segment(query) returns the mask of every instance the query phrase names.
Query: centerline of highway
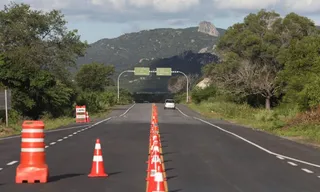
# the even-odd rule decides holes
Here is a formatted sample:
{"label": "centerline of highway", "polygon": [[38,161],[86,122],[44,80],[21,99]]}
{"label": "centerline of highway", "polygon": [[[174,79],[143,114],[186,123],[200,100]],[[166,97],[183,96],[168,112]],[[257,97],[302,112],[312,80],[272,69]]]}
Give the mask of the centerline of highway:
{"label": "centerline of highway", "polygon": [[[122,117],[130,111],[136,104],[134,104],[130,106],[125,112],[118,116],[113,116],[97,122],[93,124],[88,126],[89,125],[81,126],[76,126],[62,129],[49,131],[45,132],[48,133],[52,132],[68,130],[82,127],[85,127],[79,130],[73,133],[63,137],[54,142],[49,143],[49,145],[46,145],[45,148],[49,148],[49,147],[54,145],[62,141],[74,136],[75,135],[84,131],[92,128],[95,126],[114,118],[118,118]],[[6,164],[6,166],[10,166],[15,164],[19,162],[15,160]],[[18,136],[14,136],[0,139],[0,140],[11,139],[20,137],[20,135]],[[5,168],[1,167],[0,166],[0,171],[1,171]]]}

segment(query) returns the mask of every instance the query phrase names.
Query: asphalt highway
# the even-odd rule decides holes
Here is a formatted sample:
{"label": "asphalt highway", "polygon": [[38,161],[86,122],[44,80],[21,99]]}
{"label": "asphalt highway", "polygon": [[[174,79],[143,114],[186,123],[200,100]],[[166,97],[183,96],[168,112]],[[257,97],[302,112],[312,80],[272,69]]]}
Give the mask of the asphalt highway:
{"label": "asphalt highway", "polygon": [[[174,192],[215,192],[315,192],[320,190],[320,150],[311,147],[295,143],[291,141],[247,128],[214,119],[206,119],[184,106],[179,105],[177,110],[163,110],[163,104],[157,104],[159,111],[159,127],[161,135],[169,191]],[[19,163],[20,145],[20,137],[15,137],[0,139],[0,192],[97,192],[122,192],[126,191],[139,192],[146,190],[146,165],[150,124],[151,104],[137,104],[133,106],[124,106],[113,111],[106,119],[83,125],[72,125],[46,134],[46,148],[47,162],[50,172],[49,182],[44,184],[15,184],[15,170]],[[88,178],[92,163],[95,141],[98,137],[101,143],[105,169],[110,176],[106,178]]]}

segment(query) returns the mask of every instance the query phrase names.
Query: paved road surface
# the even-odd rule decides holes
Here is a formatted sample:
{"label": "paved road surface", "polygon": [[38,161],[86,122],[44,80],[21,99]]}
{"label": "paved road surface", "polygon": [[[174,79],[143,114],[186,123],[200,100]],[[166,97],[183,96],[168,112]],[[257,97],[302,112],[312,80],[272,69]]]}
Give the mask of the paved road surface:
{"label": "paved road surface", "polygon": [[[246,128],[215,120],[197,119],[199,115],[183,106],[179,106],[179,110],[164,110],[160,103],[159,108],[159,123],[162,140],[166,170],[168,179],[169,191],[174,192],[210,192],[214,191],[225,192],[315,192],[320,190],[320,165],[320,154],[319,150],[308,147]],[[7,163],[19,160],[19,148],[20,142],[19,138],[0,140],[0,165],[3,169],[0,173],[0,192],[7,192],[65,192],[106,192],[110,191],[119,192],[127,191],[136,192],[145,191],[146,166],[148,139],[148,134],[150,126],[150,120],[151,104],[138,104],[122,115],[126,110],[117,110],[112,114],[113,118],[96,125],[89,129],[77,128],[48,133],[46,139],[47,147],[47,162],[50,168],[50,182],[43,184],[36,184],[30,185],[26,184],[18,185],[14,184],[15,169],[18,164],[6,165]],[[91,167],[95,138],[100,138],[106,171],[111,177],[99,179],[86,177]],[[62,141],[49,145],[59,139],[63,139]]]}

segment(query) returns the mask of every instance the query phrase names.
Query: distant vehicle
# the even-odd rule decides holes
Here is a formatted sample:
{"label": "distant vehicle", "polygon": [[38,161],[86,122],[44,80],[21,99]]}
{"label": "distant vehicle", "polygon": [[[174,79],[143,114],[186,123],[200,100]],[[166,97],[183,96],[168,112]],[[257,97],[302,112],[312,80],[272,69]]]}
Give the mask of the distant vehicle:
{"label": "distant vehicle", "polygon": [[165,100],[164,109],[175,109],[176,107],[175,108],[175,103],[173,99],[167,99]]}

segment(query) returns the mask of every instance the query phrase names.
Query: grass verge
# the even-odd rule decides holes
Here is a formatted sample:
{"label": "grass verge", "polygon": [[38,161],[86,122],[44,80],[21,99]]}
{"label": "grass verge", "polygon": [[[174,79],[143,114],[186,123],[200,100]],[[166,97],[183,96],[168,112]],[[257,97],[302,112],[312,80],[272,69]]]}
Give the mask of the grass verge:
{"label": "grass verge", "polygon": [[[76,122],[74,117],[61,117],[59,118],[53,119],[49,118],[45,118],[41,119],[44,123],[45,125],[45,129],[48,130],[54,129],[69,125]],[[5,125],[4,124],[0,124],[0,138],[3,137],[15,135],[21,133],[21,126],[23,121],[22,120],[18,122],[19,123],[9,125],[9,127],[5,127]],[[109,113],[111,112],[111,109],[109,109],[98,113],[90,114],[90,117],[91,121],[99,118],[104,117]]]}
{"label": "grass verge", "polygon": [[199,104],[192,103],[187,105],[192,109],[198,112],[206,117],[224,120],[234,123],[243,125],[258,129],[280,136],[302,143],[309,144],[316,146],[319,146],[320,142],[320,125],[318,116],[320,116],[320,109],[315,116],[313,112],[313,120],[309,113],[298,114],[297,109],[293,108],[286,107],[276,108],[272,110],[269,110],[253,108],[248,105],[241,105],[233,103],[227,102],[210,102],[206,101]]}

